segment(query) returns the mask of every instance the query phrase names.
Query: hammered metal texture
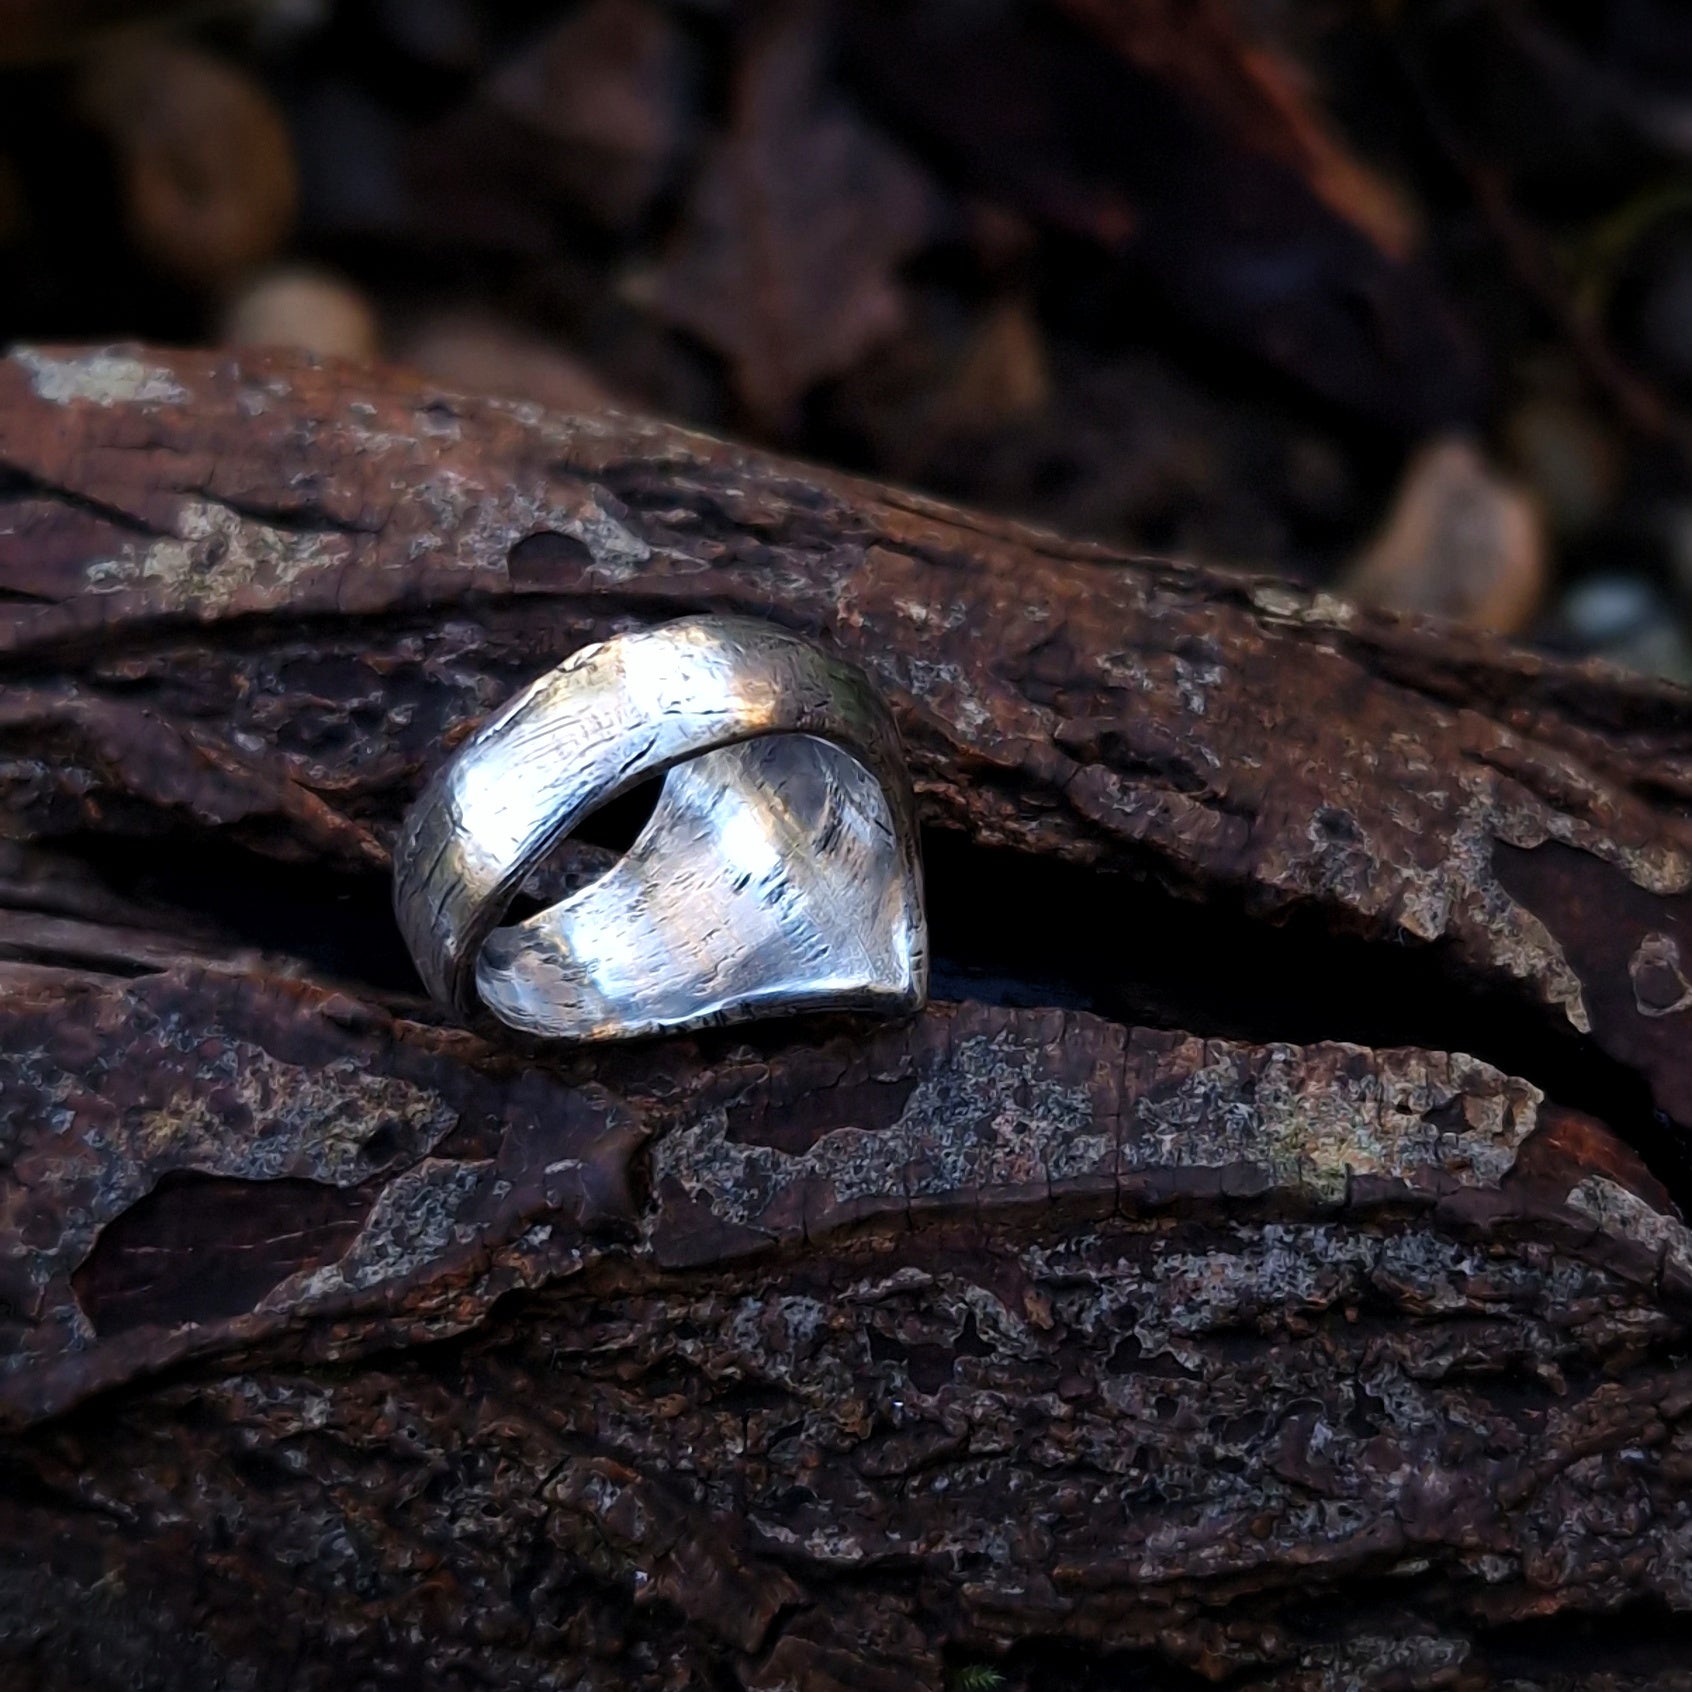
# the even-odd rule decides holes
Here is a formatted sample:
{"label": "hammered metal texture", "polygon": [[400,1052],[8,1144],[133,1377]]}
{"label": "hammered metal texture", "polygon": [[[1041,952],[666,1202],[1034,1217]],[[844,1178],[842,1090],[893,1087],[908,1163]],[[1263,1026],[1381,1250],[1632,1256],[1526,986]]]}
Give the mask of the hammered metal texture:
{"label": "hammered metal texture", "polygon": [[[926,998],[927,946],[913,800],[889,711],[863,673],[780,628],[743,618],[698,617],[588,646],[515,697],[437,773],[408,816],[395,856],[395,908],[403,934],[430,992],[466,1015],[479,1000],[510,1025],[541,1036],[593,1041],[822,1008],[902,1012]],[[522,923],[497,926],[527,875],[591,811],[658,772],[668,771],[655,811],[629,853],[596,882]]]}

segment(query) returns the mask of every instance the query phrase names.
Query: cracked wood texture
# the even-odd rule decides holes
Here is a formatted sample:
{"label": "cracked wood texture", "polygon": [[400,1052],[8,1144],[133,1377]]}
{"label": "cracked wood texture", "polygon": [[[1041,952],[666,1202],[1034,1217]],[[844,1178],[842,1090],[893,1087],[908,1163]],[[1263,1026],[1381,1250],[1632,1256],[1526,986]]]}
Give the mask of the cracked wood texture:
{"label": "cracked wood texture", "polygon": [[[627,417],[573,418],[432,391],[405,375],[186,353],[23,349],[0,363],[0,1669],[7,1687],[708,1689],[1686,1687],[1692,1630],[1692,1158],[1692,700],[1678,691],[1359,611],[1284,583],[1108,553]],[[518,685],[594,636],[701,609],[770,616],[858,660],[894,703],[924,814],[937,1002],[902,1025],[802,1022],[586,1054],[529,1049],[423,1001],[388,918],[387,852],[405,805],[437,762]]]}

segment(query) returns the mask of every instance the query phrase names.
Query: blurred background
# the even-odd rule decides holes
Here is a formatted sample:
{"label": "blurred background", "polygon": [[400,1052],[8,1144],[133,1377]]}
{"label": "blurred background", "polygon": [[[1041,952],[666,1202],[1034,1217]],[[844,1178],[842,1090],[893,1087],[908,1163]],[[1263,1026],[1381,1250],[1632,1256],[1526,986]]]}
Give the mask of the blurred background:
{"label": "blurred background", "polygon": [[274,0],[178,7],[121,0],[0,0],[0,339],[294,345],[327,356],[397,360],[447,385],[571,408],[639,408],[1126,546],[1267,569],[1692,683],[1692,7],[1683,0],[678,0]]}

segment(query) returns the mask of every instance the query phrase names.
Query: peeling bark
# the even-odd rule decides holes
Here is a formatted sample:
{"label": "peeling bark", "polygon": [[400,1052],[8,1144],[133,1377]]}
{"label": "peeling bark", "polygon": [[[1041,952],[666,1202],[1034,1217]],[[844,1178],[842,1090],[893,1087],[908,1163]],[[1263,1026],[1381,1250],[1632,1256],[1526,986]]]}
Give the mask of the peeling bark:
{"label": "peeling bark", "polygon": [[[404,376],[186,353],[38,351],[0,365],[0,1665],[25,1687],[932,1687],[988,1664],[1012,1687],[1678,1687],[1692,1634],[1691,1193],[1692,705],[1677,691],[1366,613],[1284,584],[1082,546],[631,418],[571,418],[435,392]],[[896,1027],[826,1019],[573,1055],[450,1024],[421,998],[387,915],[387,850],[407,801],[438,760],[519,684],[591,637],[697,609],[749,611],[806,631],[866,665],[897,711],[924,811],[937,964],[936,1004]]]}

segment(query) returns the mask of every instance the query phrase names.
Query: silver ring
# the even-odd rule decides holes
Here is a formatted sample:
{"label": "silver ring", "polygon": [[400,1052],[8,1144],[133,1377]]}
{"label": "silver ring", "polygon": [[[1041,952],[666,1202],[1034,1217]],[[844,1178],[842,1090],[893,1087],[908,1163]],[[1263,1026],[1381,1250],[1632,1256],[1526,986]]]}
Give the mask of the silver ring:
{"label": "silver ring", "polygon": [[[927,942],[913,797],[890,711],[862,671],[782,629],[742,617],[695,617],[586,646],[514,697],[435,774],[407,816],[395,854],[395,915],[430,994],[465,1015],[480,1001],[507,1024],[534,1034],[587,1042],[826,1008],[904,1013],[926,1000]],[[630,851],[595,882],[524,921],[498,926],[526,879],[589,813],[653,775],[668,771],[655,809]]]}

